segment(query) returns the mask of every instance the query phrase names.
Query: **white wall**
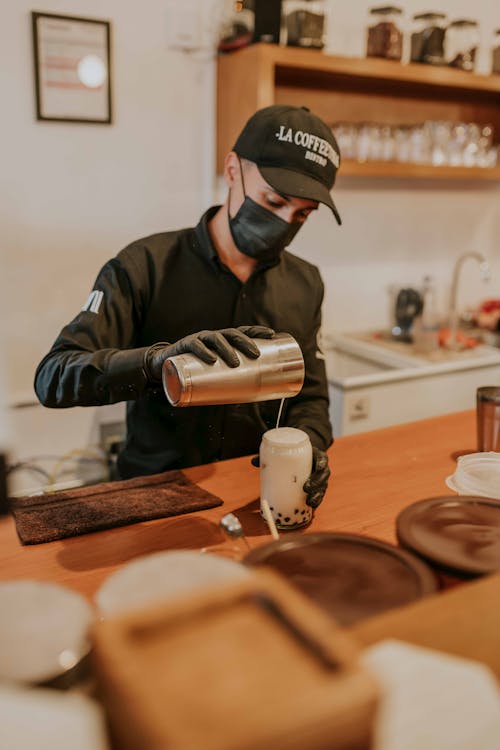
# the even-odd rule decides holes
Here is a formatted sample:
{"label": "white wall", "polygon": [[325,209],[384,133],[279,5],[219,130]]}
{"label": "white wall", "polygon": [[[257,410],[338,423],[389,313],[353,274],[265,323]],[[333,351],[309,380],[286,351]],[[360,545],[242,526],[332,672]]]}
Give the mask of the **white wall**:
{"label": "white wall", "polygon": [[0,173],[0,204],[6,289],[5,309],[13,315],[6,346],[14,355],[8,364],[14,395],[22,397],[30,390],[33,366],[52,341],[61,325],[76,314],[88,295],[99,267],[126,244],[139,236],[196,221],[201,211],[207,137],[202,134],[211,113],[204,110],[203,82],[207,83],[206,64],[167,48],[167,4],[162,0],[149,0],[143,6],[114,0],[90,0],[83,4],[73,0],[57,0],[37,4],[36,10],[108,19],[112,20],[114,123],[110,126],[35,121],[30,19],[33,4],[25,0],[4,0],[1,26],[2,166]]}
{"label": "white wall", "polygon": [[[477,183],[339,178],[333,194],[343,220],[343,226],[339,228],[324,210],[297,237],[294,246],[295,252],[311,259],[320,266],[326,286],[324,325],[327,331],[347,331],[388,326],[390,319],[388,287],[421,284],[424,275],[431,274],[435,279],[440,307],[444,313],[447,308],[453,263],[464,251],[477,250],[489,259],[493,272],[492,281],[486,285],[481,281],[474,261],[466,262],[459,292],[459,302],[465,306],[474,304],[486,297],[500,297],[500,190],[495,184],[481,185]],[[430,9],[446,12],[449,20],[464,17],[478,19],[481,38],[477,72],[490,73],[492,31],[500,26],[500,6],[490,0],[477,0],[471,8],[470,0],[442,0],[429,6],[420,0],[405,0],[396,4],[404,9],[404,29],[410,29],[412,14]],[[377,5],[369,0],[353,0],[349,3],[332,0],[328,47],[331,53],[364,56],[368,8]]]}
{"label": "white wall", "polygon": [[[114,122],[112,126],[50,123],[35,121],[30,16],[33,5],[25,0],[3,0],[0,33],[0,94],[2,103],[0,191],[1,267],[5,290],[1,315],[10,315],[4,347],[10,403],[33,401],[32,381],[34,369],[64,323],[73,317],[85,301],[99,267],[127,243],[143,234],[193,224],[210,201],[214,164],[213,141],[213,62],[204,55],[189,55],[167,47],[168,0],[150,0],[138,5],[116,0],[54,0],[37,3],[35,10],[108,19],[112,21]],[[500,295],[500,205],[498,188],[450,184],[343,179],[334,192],[345,223],[340,229],[324,210],[297,237],[293,250],[319,264],[327,287],[324,316],[328,330],[348,330],[388,324],[387,285],[418,283],[426,272],[435,276],[444,305],[454,260],[463,251],[479,249],[492,261],[496,276],[487,295]],[[24,458],[48,451],[58,456],[96,441],[96,410],[78,409],[53,412],[34,406],[12,411],[12,456]],[[368,2],[333,0],[328,50],[344,54],[363,54]],[[492,0],[477,0],[472,12],[485,31],[500,27],[500,14]],[[472,264],[462,292],[463,303],[483,296]],[[452,11],[451,16],[472,15],[467,0],[441,0],[438,7]],[[218,0],[194,0],[213,24],[212,7]],[[403,3],[407,13],[428,8],[413,0]],[[486,70],[487,58],[481,55],[481,64]],[[30,484],[18,475],[17,484]],[[184,9],[186,0],[173,1]]]}
{"label": "white wall", "polygon": [[[5,290],[1,312],[9,318],[3,351],[10,403],[34,403],[32,384],[35,367],[63,325],[75,316],[86,300],[100,266],[126,244],[142,235],[195,223],[210,200],[208,195],[213,179],[213,62],[167,48],[167,29],[170,5],[164,0],[147,0],[144,4],[110,0],[43,0],[35,5],[27,0],[3,0],[0,33],[1,168],[0,181],[1,271]],[[112,24],[112,77],[114,120],[112,126],[35,121],[35,111],[30,10],[111,20]],[[53,412],[29,405],[12,413],[12,458],[26,458],[48,453],[59,455],[95,441],[97,416],[94,409],[76,409]],[[210,1],[199,0],[206,14]],[[15,482],[25,484],[16,471]]]}

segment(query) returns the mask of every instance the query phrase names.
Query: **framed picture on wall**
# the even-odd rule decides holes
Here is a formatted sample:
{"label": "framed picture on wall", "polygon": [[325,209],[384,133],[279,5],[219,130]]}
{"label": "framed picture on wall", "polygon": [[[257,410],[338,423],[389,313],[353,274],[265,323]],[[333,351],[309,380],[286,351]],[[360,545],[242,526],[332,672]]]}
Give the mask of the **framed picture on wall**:
{"label": "framed picture on wall", "polygon": [[109,21],[36,12],[32,12],[33,47],[36,101],[36,115],[38,120],[110,124],[112,121],[110,27]]}

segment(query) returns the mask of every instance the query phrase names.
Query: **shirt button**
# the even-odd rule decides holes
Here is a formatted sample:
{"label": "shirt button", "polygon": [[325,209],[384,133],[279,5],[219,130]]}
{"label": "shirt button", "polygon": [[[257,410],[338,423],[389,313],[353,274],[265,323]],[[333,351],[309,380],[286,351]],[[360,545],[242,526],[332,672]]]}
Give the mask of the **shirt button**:
{"label": "shirt button", "polygon": [[246,299],[246,295],[247,296],[245,292],[242,292],[242,296],[241,294],[242,299]]}

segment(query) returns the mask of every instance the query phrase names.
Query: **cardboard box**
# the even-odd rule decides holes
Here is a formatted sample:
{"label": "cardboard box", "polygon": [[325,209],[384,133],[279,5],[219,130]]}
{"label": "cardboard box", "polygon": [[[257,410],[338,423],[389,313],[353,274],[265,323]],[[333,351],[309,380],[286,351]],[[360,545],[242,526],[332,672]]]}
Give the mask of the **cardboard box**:
{"label": "cardboard box", "polygon": [[269,571],[259,571],[247,581],[226,585],[158,607],[100,623],[94,630],[94,657],[96,674],[114,738],[120,750],[301,750],[365,750],[369,745],[377,702],[377,685],[357,660],[358,652],[352,641],[322,611],[280,577]]}

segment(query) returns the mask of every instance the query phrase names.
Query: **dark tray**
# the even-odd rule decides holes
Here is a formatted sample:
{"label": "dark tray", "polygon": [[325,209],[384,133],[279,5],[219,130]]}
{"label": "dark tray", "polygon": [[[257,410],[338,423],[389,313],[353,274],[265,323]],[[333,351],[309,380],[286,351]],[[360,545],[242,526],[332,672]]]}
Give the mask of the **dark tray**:
{"label": "dark tray", "polygon": [[473,496],[442,496],[419,501],[409,506],[398,515],[396,522],[397,534],[400,544],[416,553],[432,564],[444,570],[463,576],[471,576],[487,574],[500,571],[500,500]]}
{"label": "dark tray", "polygon": [[369,537],[339,533],[318,532],[301,534],[288,534],[277,540],[252,550],[244,559],[245,564],[257,566],[266,565],[281,573],[294,585],[318,604],[343,625],[349,625],[362,619],[411,602],[438,589],[438,582],[431,569],[415,555],[391,545]]}

